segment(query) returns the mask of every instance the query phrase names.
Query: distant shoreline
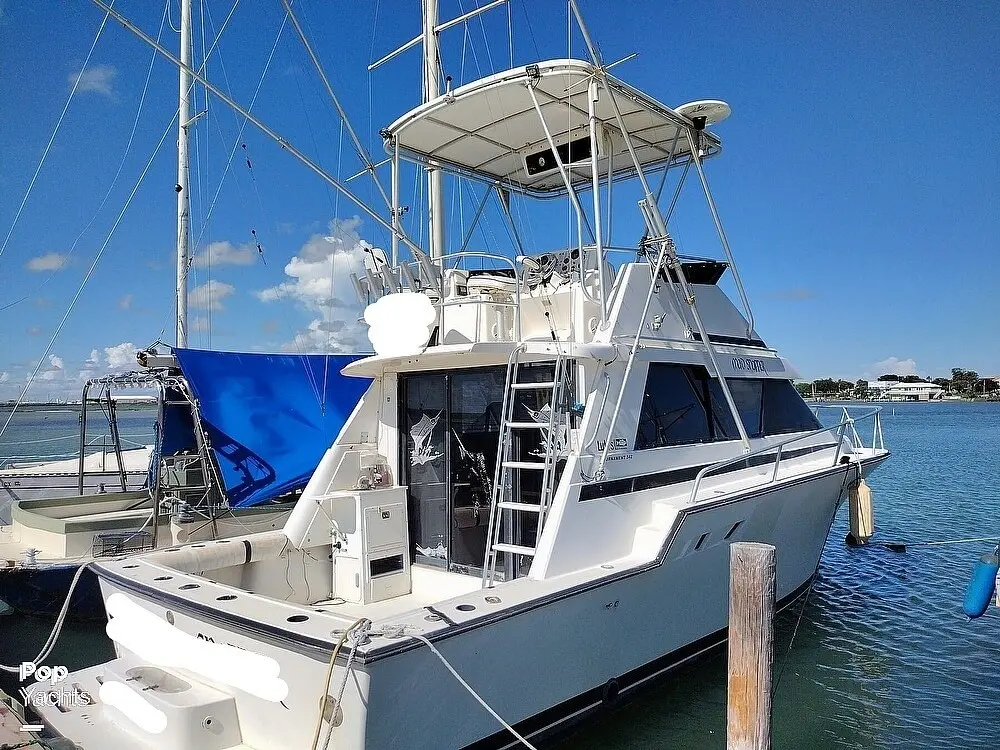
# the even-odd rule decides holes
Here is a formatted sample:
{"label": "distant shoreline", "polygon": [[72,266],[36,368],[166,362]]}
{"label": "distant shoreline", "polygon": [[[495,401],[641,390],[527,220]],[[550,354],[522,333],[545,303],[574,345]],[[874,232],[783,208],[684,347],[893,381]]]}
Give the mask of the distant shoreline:
{"label": "distant shoreline", "polygon": [[[16,410],[28,412],[58,409],[73,411],[81,411],[82,406],[81,402],[25,402],[18,405]],[[120,411],[125,410],[156,410],[156,403],[115,401],[116,410]],[[5,402],[0,404],[0,409],[13,409],[17,402]],[[91,404],[91,409],[97,404]]]}

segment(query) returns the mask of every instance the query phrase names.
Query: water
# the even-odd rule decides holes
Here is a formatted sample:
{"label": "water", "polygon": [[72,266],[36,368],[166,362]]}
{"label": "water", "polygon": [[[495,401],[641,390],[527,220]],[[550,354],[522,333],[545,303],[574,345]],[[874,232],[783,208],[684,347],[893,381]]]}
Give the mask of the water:
{"label": "water", "polygon": [[[1000,638],[1000,610],[993,607],[980,619],[969,623],[960,609],[966,584],[977,556],[992,549],[989,543],[909,547],[905,555],[874,546],[860,549],[846,547],[847,507],[838,516],[822,560],[817,581],[803,611],[798,604],[777,619],[775,676],[781,673],[773,703],[775,748],[959,748],[1000,746],[1000,691],[996,645]],[[885,439],[894,456],[869,480],[875,496],[876,541],[906,543],[1000,535],[1000,404],[994,403],[890,404],[883,413]],[[726,747],[726,655],[722,652],[663,682],[613,714],[581,728],[559,746],[559,750]],[[802,618],[790,652],[787,648],[801,610]]]}
{"label": "water", "polygon": [[[80,407],[72,405],[55,405],[42,408],[18,409],[0,440],[0,464],[7,460],[36,458],[40,460],[58,460],[77,456],[79,449],[79,429]],[[156,411],[151,408],[124,408],[118,406],[117,421],[124,449],[152,443]],[[113,449],[107,420],[98,406],[89,406],[87,437],[90,451],[100,451],[105,444],[109,451]],[[6,424],[11,411],[10,407],[4,406],[0,408],[0,427]]]}
{"label": "water", "polygon": [[[909,543],[905,555],[875,546],[853,550],[842,543],[847,529],[846,508],[837,519],[820,566],[818,578],[803,610],[798,604],[780,616],[777,624],[774,732],[775,748],[959,748],[1000,746],[1000,682],[996,678],[996,644],[1000,634],[1000,610],[992,607],[982,619],[968,623],[961,610],[964,589],[977,555],[992,549],[988,543],[918,546],[913,543],[1000,534],[1000,499],[996,475],[1000,464],[1000,403],[895,404],[884,411],[884,433],[893,455],[870,480],[876,503],[877,541]],[[674,675],[612,713],[587,723],[557,745],[557,750],[676,748],[725,748],[726,665],[723,651]],[[50,662],[80,667],[112,657],[101,625],[69,626]],[[52,625],[46,621],[11,616],[0,620],[0,659],[7,664],[35,655]],[[794,641],[788,646],[801,612]]]}

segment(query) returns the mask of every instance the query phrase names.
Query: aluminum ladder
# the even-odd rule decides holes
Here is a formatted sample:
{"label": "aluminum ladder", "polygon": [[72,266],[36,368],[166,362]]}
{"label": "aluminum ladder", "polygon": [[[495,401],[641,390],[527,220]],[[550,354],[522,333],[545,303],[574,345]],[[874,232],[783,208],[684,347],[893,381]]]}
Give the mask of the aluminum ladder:
{"label": "aluminum ladder", "polygon": [[[556,467],[561,451],[560,428],[565,421],[567,439],[569,426],[563,404],[570,362],[561,354],[555,358],[552,381],[534,382],[520,380],[521,369],[518,355],[524,350],[523,344],[512,352],[508,361],[499,435],[497,462],[492,492],[487,549],[483,573],[483,587],[491,587],[495,579],[498,554],[502,552],[513,555],[534,556],[543,525],[544,518],[555,490]],[[547,391],[551,393],[548,421],[515,421],[519,394],[528,391]],[[537,461],[514,460],[513,454],[515,433],[534,430],[543,430],[541,455]],[[534,545],[526,546],[502,541],[504,528],[512,530],[519,528],[516,519],[530,513],[538,517]],[[525,471],[541,472],[539,502],[523,502],[514,496],[515,476]]]}

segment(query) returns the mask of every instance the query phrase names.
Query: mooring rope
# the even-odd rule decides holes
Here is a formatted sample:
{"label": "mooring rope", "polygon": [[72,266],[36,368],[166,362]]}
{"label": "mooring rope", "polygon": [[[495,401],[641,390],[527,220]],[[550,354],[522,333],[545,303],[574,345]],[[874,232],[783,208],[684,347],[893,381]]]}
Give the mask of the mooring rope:
{"label": "mooring rope", "polygon": [[418,634],[409,634],[414,638],[425,644],[462,686],[475,698],[477,702],[520,742],[530,750],[538,750],[531,743],[520,734],[491,707],[461,676],[427,638]]}
{"label": "mooring rope", "polygon": [[[78,567],[72,580],[61,609],[51,632],[39,653],[32,662],[37,665],[43,663],[53,651],[61,633],[67,617],[72,596],[83,573],[90,564],[86,563]],[[20,673],[20,666],[12,666],[0,664],[0,670],[10,673]]]}

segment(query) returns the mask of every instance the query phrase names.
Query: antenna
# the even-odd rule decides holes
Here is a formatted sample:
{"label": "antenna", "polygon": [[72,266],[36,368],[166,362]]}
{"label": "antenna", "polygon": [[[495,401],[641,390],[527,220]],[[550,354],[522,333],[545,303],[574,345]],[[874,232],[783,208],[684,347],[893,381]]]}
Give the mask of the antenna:
{"label": "antenna", "polygon": [[[442,24],[438,24],[438,0],[422,0],[423,33],[368,66],[369,72],[403,52],[419,44],[423,43],[423,103],[429,102],[440,96],[440,52],[438,35],[443,31],[460,24],[484,12],[505,4],[509,0],[495,0]],[[430,255],[432,259],[440,259],[444,253],[444,221],[442,174],[439,165],[429,161],[427,166],[429,223],[430,233]],[[447,80],[446,97],[451,95],[451,76]]]}

